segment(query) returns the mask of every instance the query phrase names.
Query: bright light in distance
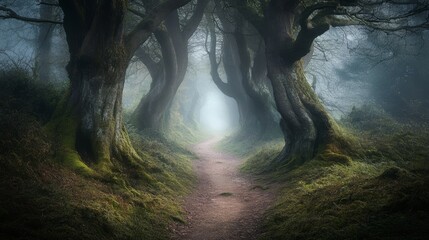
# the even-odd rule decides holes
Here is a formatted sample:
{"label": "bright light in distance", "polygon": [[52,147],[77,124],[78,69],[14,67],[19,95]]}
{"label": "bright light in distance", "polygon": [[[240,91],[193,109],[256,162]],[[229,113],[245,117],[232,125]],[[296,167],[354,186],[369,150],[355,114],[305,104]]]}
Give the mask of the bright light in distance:
{"label": "bright light in distance", "polygon": [[230,130],[231,126],[231,122],[228,105],[225,100],[225,96],[221,93],[217,91],[211,91],[207,93],[207,94],[203,105],[200,110],[200,123],[201,129],[210,133],[215,134],[223,134]]}

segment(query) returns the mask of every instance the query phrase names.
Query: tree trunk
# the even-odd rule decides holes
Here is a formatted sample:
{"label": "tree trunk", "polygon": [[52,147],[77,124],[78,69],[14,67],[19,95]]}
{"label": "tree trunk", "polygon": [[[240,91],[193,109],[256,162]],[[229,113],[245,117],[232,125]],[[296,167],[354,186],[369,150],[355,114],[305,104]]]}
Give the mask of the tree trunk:
{"label": "tree trunk", "polygon": [[71,83],[69,95],[57,110],[48,127],[57,137],[58,157],[73,168],[93,175],[94,170],[88,167],[88,162],[97,169],[106,172],[113,171],[111,167],[115,165],[119,168],[127,164],[134,167],[138,166],[141,159],[133,148],[123,123],[122,114],[122,95],[126,70],[132,57],[140,45],[144,43],[170,12],[186,4],[190,0],[170,0],[164,1],[145,13],[145,17],[128,34],[124,36],[124,20],[127,10],[128,0],[100,0],[96,1],[76,0],[59,0],[59,5],[64,13],[63,27],[66,33],[70,56],[70,60],[67,69]]}
{"label": "tree trunk", "polygon": [[113,55],[96,57],[103,60],[105,65],[100,67],[96,59],[90,59],[82,56],[69,63],[68,71],[71,82],[70,92],[65,103],[55,115],[51,123],[59,138],[58,143],[60,158],[73,167],[86,172],[93,172],[88,166],[93,165],[97,170],[108,171],[116,164],[113,160],[123,163],[134,164],[136,160],[140,159],[132,146],[123,123],[122,110],[122,95],[127,64],[123,54],[116,52],[112,45]]}
{"label": "tree trunk", "polygon": [[[140,130],[148,129],[157,130],[162,130],[166,123],[166,113],[184,77],[184,73],[187,67],[182,65],[187,64],[187,54],[178,56],[177,54],[176,47],[173,42],[172,35],[168,30],[160,30],[156,32],[157,40],[161,46],[161,48],[163,59],[163,67],[160,73],[156,75],[152,82],[151,87],[147,95],[143,97],[138,106],[134,112],[132,119],[133,124]],[[183,46],[187,52],[187,46]],[[179,72],[179,67],[182,68]]]}
{"label": "tree trunk", "polygon": [[[81,157],[95,160],[97,164],[112,166],[111,159],[114,158],[121,161],[130,161],[138,157],[131,145],[123,123],[122,114],[122,95],[126,69],[127,65],[120,55],[117,60],[108,65],[108,69],[91,67],[87,69],[83,70],[79,63],[70,66],[68,70],[72,81],[71,93],[68,100],[67,105],[69,109],[76,117],[77,122],[76,135],[76,147]],[[89,67],[95,63],[87,63]],[[116,56],[110,56],[110,58],[116,58]]]}
{"label": "tree trunk", "polygon": [[[220,90],[227,96],[231,97],[236,101],[239,113],[240,130],[234,138],[239,141],[250,137],[255,138],[260,138],[263,131],[264,122],[260,121],[263,117],[252,98],[247,91],[245,86],[250,80],[248,73],[250,70],[250,61],[243,62],[242,56],[251,58],[245,54],[240,54],[238,44],[242,44],[232,33],[236,30],[234,25],[226,18],[225,14],[220,11],[218,5],[216,12],[221,21],[223,30],[227,33],[223,33],[223,48],[222,61],[226,76],[226,81],[224,82],[219,75],[218,70],[219,65],[217,61],[216,52],[217,39],[216,34],[214,21],[211,17],[207,16],[209,30],[210,32],[210,49],[208,51],[211,67],[211,75],[214,82]],[[247,48],[245,45],[245,49],[247,52]]]}
{"label": "tree trunk", "polygon": [[73,168],[91,174],[95,172],[91,167],[104,172],[109,172],[116,162],[135,163],[134,160],[140,159],[132,146],[124,126],[122,116],[122,94],[125,78],[125,73],[129,60],[129,55],[125,49],[122,35],[123,19],[126,9],[126,4],[122,1],[111,1],[91,2],[85,5],[85,18],[81,18],[82,10],[81,2],[67,1],[60,1],[60,5],[64,12],[64,28],[66,32],[70,55],[70,61],[67,68],[71,84],[69,94],[50,122],[49,126],[58,137],[57,145],[59,158]]}
{"label": "tree trunk", "polygon": [[197,4],[192,16],[187,23],[182,28],[177,10],[171,12],[165,20],[165,25],[167,30],[167,34],[171,42],[166,44],[157,39],[161,46],[162,56],[164,63],[164,74],[163,79],[159,78],[153,80],[156,84],[152,84],[148,94],[143,98],[134,112],[132,119],[133,124],[140,130],[148,129],[157,130],[161,130],[168,125],[171,104],[179,88],[185,77],[188,65],[188,43],[189,39],[193,34],[197,28],[202,18],[205,8],[209,1],[207,0],[198,0]]}
{"label": "tree trunk", "polygon": [[265,15],[267,19],[265,39],[268,76],[272,83],[276,105],[281,117],[281,126],[285,139],[285,147],[277,158],[277,161],[288,166],[295,166],[313,158],[320,153],[322,157],[335,158],[336,161],[348,161],[349,157],[341,155],[347,147],[348,143],[341,134],[339,129],[335,122],[327,112],[317,96],[305,78],[302,60],[291,62],[289,56],[295,56],[295,49],[291,47],[294,43],[295,29],[297,29],[295,18],[293,11],[284,10],[284,2],[276,0],[269,6]]}
{"label": "tree trunk", "polygon": [[282,152],[277,159],[280,161],[286,161],[292,165],[299,164],[314,157],[319,151],[334,141],[336,133],[334,123],[331,119],[306,80],[304,74],[301,62],[295,63],[291,66],[286,65],[281,59],[270,56],[268,59],[268,75],[272,82],[277,108],[282,117],[281,122],[281,127],[284,134],[286,144]]}
{"label": "tree trunk", "polygon": [[[236,30],[234,36],[238,52],[242,81],[242,85],[247,95],[250,99],[250,105],[252,106],[254,118],[255,116],[258,124],[257,129],[257,135],[261,137],[266,137],[270,138],[276,135],[275,133],[278,129],[278,123],[275,122],[273,112],[272,114],[270,103],[270,96],[261,89],[261,86],[265,84],[262,79],[264,79],[266,74],[266,63],[263,44],[259,44],[258,49],[254,50],[253,67],[252,64],[250,50],[246,36],[245,23],[241,17],[238,17],[236,21],[237,23]],[[261,38],[259,42],[263,42]]]}
{"label": "tree trunk", "polygon": [[[47,83],[51,82],[50,74],[51,70],[50,55],[52,46],[52,37],[55,26],[54,24],[40,24],[37,42],[36,62],[36,66],[38,78],[41,82]],[[41,19],[53,19],[53,6],[49,5],[41,4],[39,9]],[[47,0],[43,2],[51,4],[55,2],[51,0]]]}
{"label": "tree trunk", "polygon": [[240,116],[240,122],[241,128],[239,136],[247,136],[251,133],[255,133],[255,129],[259,129],[258,115],[256,107],[253,103],[251,97],[247,93],[244,87],[243,81],[244,81],[242,73],[240,70],[240,57],[237,48],[237,44],[233,36],[229,35],[230,36],[224,35],[224,45],[223,64],[225,71],[227,79],[228,84],[229,84],[233,94],[231,96],[237,103]]}
{"label": "tree trunk", "polygon": [[[256,53],[254,59],[253,65],[251,70],[252,72],[250,83],[247,88],[249,88],[248,92],[250,92],[249,95],[253,96],[253,100],[256,107],[261,124],[261,130],[267,138],[280,136],[279,122],[276,114],[278,114],[275,105],[273,97],[272,88],[271,84],[266,76],[267,74],[265,53],[263,54]],[[265,50],[265,45],[262,51],[263,53]],[[262,68],[258,65],[265,66]],[[267,81],[268,83],[264,82]]]}

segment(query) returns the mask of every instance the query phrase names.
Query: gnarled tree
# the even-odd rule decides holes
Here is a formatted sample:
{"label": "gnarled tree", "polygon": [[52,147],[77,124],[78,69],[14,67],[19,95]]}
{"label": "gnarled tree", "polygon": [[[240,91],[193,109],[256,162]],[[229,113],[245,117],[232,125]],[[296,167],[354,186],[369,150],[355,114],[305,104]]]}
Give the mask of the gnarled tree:
{"label": "gnarled tree", "polygon": [[278,162],[290,166],[299,165],[323,152],[327,156],[346,159],[344,155],[348,142],[341,133],[339,128],[327,112],[305,78],[302,59],[311,49],[313,41],[319,36],[328,31],[331,26],[336,27],[354,25],[361,25],[378,30],[394,31],[410,29],[416,29],[428,26],[427,17],[420,20],[410,19],[416,16],[427,15],[428,11],[428,2],[424,0],[420,1],[368,0],[351,0],[315,1],[293,0],[245,1],[235,0],[232,4],[259,32],[265,41],[268,75],[272,84],[277,108],[282,117],[281,124],[286,143],[284,149],[277,158]]}
{"label": "gnarled tree", "polygon": [[[269,92],[264,89],[265,85],[264,81],[266,73],[264,49],[260,47],[263,46],[263,40],[259,38],[257,33],[245,28],[243,19],[237,16],[234,11],[230,11],[229,15],[222,9],[219,1],[216,1],[215,15],[221,24],[215,24],[216,20],[214,16],[208,16],[208,29],[210,36],[210,49],[207,49],[211,65],[211,73],[213,81],[224,94],[234,99],[238,106],[240,117],[241,130],[237,136],[238,140],[242,137],[270,137],[277,126],[275,122],[273,112],[271,108]],[[222,25],[218,27],[222,33],[223,42],[221,59],[226,76],[226,81],[222,80],[219,74],[218,69],[220,62],[218,64],[216,51],[217,45],[217,41],[215,25]],[[252,50],[248,43],[249,39],[255,42]],[[253,59],[250,51],[253,51]],[[248,35],[253,37],[246,37]]]}
{"label": "gnarled tree", "polygon": [[203,16],[206,7],[209,0],[198,0],[192,15],[183,27],[180,26],[180,17],[177,10],[170,13],[165,21],[165,27],[158,30],[155,36],[161,48],[162,58],[158,61],[154,61],[149,54],[143,50],[138,51],[136,55],[148,68],[152,78],[152,83],[148,94],[143,97],[133,114],[132,119],[132,123],[140,130],[146,129],[161,130],[166,124],[171,103],[185,77],[188,65],[188,41],[196,30]]}
{"label": "gnarled tree", "polygon": [[[50,60],[50,56],[52,45],[53,32],[56,24],[40,24],[39,29],[37,43],[36,62],[38,73],[38,78],[42,81],[46,83],[51,82],[50,75],[51,67]],[[53,7],[54,1],[52,0],[41,1],[39,10],[41,19],[54,19],[54,5]]]}
{"label": "gnarled tree", "polygon": [[122,94],[126,70],[130,60],[134,53],[146,40],[171,11],[189,2],[191,0],[170,0],[164,1],[152,8],[146,10],[145,18],[136,25],[128,34],[124,34],[124,18],[127,11],[128,1],[124,0],[104,0],[92,1],[78,0],[74,1],[60,0],[59,4],[64,13],[64,24],[70,55],[70,59],[67,69],[71,84],[69,94],[64,103],[55,115],[50,127],[60,136],[59,142],[59,157],[72,166],[88,172],[93,172],[85,163],[92,162],[96,169],[109,170],[114,163],[113,159],[130,163],[139,158],[131,144],[124,126],[122,116]]}

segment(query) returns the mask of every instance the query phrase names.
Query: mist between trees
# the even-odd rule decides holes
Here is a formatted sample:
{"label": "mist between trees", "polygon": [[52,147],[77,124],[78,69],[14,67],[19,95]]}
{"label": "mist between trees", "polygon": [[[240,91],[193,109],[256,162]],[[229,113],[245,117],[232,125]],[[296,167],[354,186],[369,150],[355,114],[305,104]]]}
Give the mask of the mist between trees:
{"label": "mist between trees", "polygon": [[[425,127],[429,119],[429,72],[427,60],[429,56],[429,2],[425,0],[335,0],[331,1],[283,0],[127,0],[70,1],[64,0],[22,1],[2,0],[0,4],[0,77],[7,88],[16,89],[3,95],[10,99],[9,95],[21,89],[44,89],[52,94],[47,101],[30,107],[52,143],[56,161],[86,176],[102,176],[126,171],[128,166],[142,166],[145,159],[144,150],[136,148],[133,137],[161,136],[180,143],[183,148],[207,136],[224,136],[223,147],[242,150],[241,154],[250,154],[252,147],[274,142],[283,146],[270,155],[269,169],[291,171],[314,160],[321,160],[347,164],[363,156],[361,131],[377,131],[383,128],[366,123],[367,119],[390,120],[401,125]],[[16,111],[10,101],[3,101],[9,104],[0,114]],[[33,95],[36,100],[46,98]]]}
{"label": "mist between trees", "polygon": [[[18,67],[30,72],[38,82],[71,89],[62,114],[74,116],[76,136],[84,146],[69,146],[108,165],[112,154],[127,158],[136,157],[126,137],[122,107],[126,109],[129,122],[139,130],[167,131],[172,117],[179,117],[184,124],[194,126],[202,120],[202,128],[211,126],[221,131],[238,129],[237,139],[252,135],[257,138],[284,135],[286,145],[278,160],[298,164],[312,158],[328,146],[338,145],[335,149],[346,149],[348,144],[332,116],[338,119],[355,107],[369,102],[381,105],[393,114],[425,119],[427,115],[422,89],[427,86],[417,77],[410,77],[422,68],[406,60],[425,59],[426,2],[355,1],[341,2],[271,1],[204,1],[143,1],[96,3],[92,6],[81,6],[77,3],[59,2],[26,3],[22,1],[4,2],[2,6],[2,27],[4,34],[1,53],[5,68]],[[409,81],[415,86],[401,91],[402,84]],[[85,8],[86,17],[76,18]],[[207,104],[213,106],[212,110],[204,110]],[[394,108],[400,105],[403,113]],[[383,69],[395,69],[387,72]]]}

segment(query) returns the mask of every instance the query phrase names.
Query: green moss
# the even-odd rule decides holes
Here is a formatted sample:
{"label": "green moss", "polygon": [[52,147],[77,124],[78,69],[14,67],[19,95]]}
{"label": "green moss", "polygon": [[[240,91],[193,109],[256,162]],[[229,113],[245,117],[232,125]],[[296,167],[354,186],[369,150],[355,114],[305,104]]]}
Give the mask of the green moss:
{"label": "green moss", "polygon": [[178,143],[182,147],[188,147],[193,145],[201,141],[208,137],[198,130],[198,126],[194,125],[195,126],[189,126],[184,123],[182,117],[178,116],[178,112],[173,112],[171,117],[169,127],[166,131],[166,136],[170,139]]}
{"label": "green moss", "polygon": [[76,151],[64,148],[60,150],[62,152],[57,155],[60,160],[63,164],[71,169],[75,170],[80,173],[86,175],[90,176],[94,176],[95,172],[91,169],[81,160],[80,156]]}
{"label": "green moss", "polygon": [[[277,146],[266,146],[261,150],[254,152],[244,165],[243,170],[257,175],[262,183],[275,182],[281,188],[276,203],[267,211],[261,239],[424,239],[429,232],[426,227],[429,221],[429,184],[427,160],[429,156],[427,149],[429,131],[423,126],[409,126],[388,121],[386,127],[378,125],[378,131],[368,127],[352,129],[338,128],[346,133],[352,130],[352,160],[344,154],[341,142],[326,145],[316,158],[291,171],[273,163],[274,158],[281,149],[281,145]],[[376,126],[365,118],[364,126]],[[356,126],[361,126],[362,121]]]}
{"label": "green moss", "polygon": [[[406,190],[410,188],[423,192],[426,184],[416,183],[416,179],[404,178],[399,182],[379,182],[378,175],[388,166],[377,166],[361,163],[353,163],[349,166],[335,165],[320,168],[320,165],[306,166],[306,170],[293,172],[274,206],[268,213],[268,219],[264,226],[266,232],[263,239],[388,239],[401,232],[407,232],[407,239],[418,239],[425,235],[425,228],[421,228],[427,220],[428,213],[420,213],[425,217],[421,218],[414,215],[420,210],[409,212],[409,208],[398,208],[394,211],[386,210],[396,205],[402,194],[408,199],[418,198],[427,203],[429,199],[426,194]],[[398,239],[403,238],[405,235],[397,235]],[[415,206],[422,203],[411,203]]]}
{"label": "green moss", "polygon": [[[183,217],[180,198],[190,191],[195,179],[191,166],[192,154],[170,140],[155,136],[141,136],[132,132],[132,141],[126,137],[122,143],[123,149],[133,159],[114,159],[108,173],[94,174],[92,169],[99,171],[99,167],[85,164],[75,150],[77,120],[70,113],[59,107],[49,123],[42,127],[43,118],[33,113],[34,109],[26,107],[26,94],[12,97],[20,99],[13,104],[6,103],[10,96],[2,93],[5,88],[0,88],[0,98],[6,95],[6,99],[0,99],[0,105],[5,114],[0,114],[0,188],[0,239],[80,239],[84,240],[103,239],[109,240],[158,239],[169,239],[168,225],[173,221],[180,221]],[[132,145],[139,153],[133,152],[126,145]]]}
{"label": "green moss", "polygon": [[423,169],[429,169],[429,164],[427,160],[429,155],[429,148],[427,148],[429,141],[429,130],[428,126],[420,123],[401,123],[394,120],[382,110],[374,106],[364,106],[361,108],[354,108],[352,112],[342,120],[342,124],[352,130],[356,136],[359,136],[361,149],[358,156],[371,161],[381,161],[392,160],[402,167],[410,169],[415,169],[419,171]]}
{"label": "green moss", "polygon": [[[181,206],[178,198],[188,193],[195,179],[192,173],[191,162],[192,155],[183,150],[177,153],[156,139],[139,138],[134,140],[135,147],[140,151],[142,161],[133,167],[125,165],[116,166],[118,170],[102,177],[96,178],[87,178],[80,174],[75,174],[76,166],[71,167],[53,160],[32,167],[32,171],[27,173],[22,168],[15,165],[0,169],[0,189],[2,193],[0,197],[0,238],[11,239],[25,236],[32,239],[62,239],[66,238],[87,239],[169,239],[168,225],[173,221],[183,221]],[[14,168],[20,175],[5,170]],[[17,181],[17,185],[10,185],[11,178]],[[9,164],[17,164],[16,161]],[[20,209],[18,212],[12,209]]]}
{"label": "green moss", "polygon": [[342,164],[349,165],[350,165],[352,161],[351,157],[348,156],[340,153],[333,152],[329,150],[325,150],[324,152],[318,155],[319,158],[324,161],[328,161]]}
{"label": "green moss", "polygon": [[259,138],[255,135],[247,135],[240,131],[238,131],[225,138],[220,141],[216,147],[220,150],[243,158],[247,158],[259,150],[261,150],[268,146],[274,146],[279,147],[284,144],[283,136],[272,136],[265,138]]}
{"label": "green moss", "polygon": [[51,120],[46,126],[47,131],[48,131],[53,139],[55,139],[55,148],[56,156],[57,160],[66,166],[74,170],[86,175],[90,176],[94,176],[95,172],[84,163],[81,158],[75,147],[76,142],[76,138],[77,128],[78,124],[76,118],[70,113],[63,109],[66,105],[64,103],[60,103],[61,108],[57,109],[57,111]]}
{"label": "green moss", "polygon": [[[270,168],[270,162],[273,157],[273,152],[278,152],[280,148],[273,148],[263,150],[251,157],[243,168],[259,176],[263,182],[274,181],[282,187],[275,205],[267,212],[263,230],[262,239],[389,239],[397,234],[398,239],[405,237],[399,232],[407,232],[407,239],[419,239],[426,234],[424,226],[429,219],[429,213],[424,206],[429,202],[429,195],[426,188],[429,181],[427,177],[418,176],[402,169],[398,169],[394,161],[376,163],[360,161],[347,161],[347,164],[334,164],[332,160],[315,159],[294,170],[286,172],[282,168],[276,169]],[[261,172],[260,167],[267,170]]]}
{"label": "green moss", "polygon": [[282,149],[284,143],[281,141],[277,142],[272,142],[254,149],[254,152],[247,152],[251,156],[246,159],[244,164],[242,165],[241,170],[245,172],[256,174],[261,174],[273,171],[275,167],[273,164],[273,160],[275,159]]}

